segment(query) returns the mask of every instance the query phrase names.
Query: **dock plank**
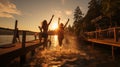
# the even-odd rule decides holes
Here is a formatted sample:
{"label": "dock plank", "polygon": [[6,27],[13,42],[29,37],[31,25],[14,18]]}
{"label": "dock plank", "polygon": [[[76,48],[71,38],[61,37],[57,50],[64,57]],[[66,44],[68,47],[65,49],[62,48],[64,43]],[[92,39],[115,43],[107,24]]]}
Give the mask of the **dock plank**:
{"label": "dock plank", "polygon": [[87,39],[87,41],[96,43],[109,45],[112,46],[120,47],[120,42],[115,42],[111,39],[102,39],[104,40],[96,39]]}
{"label": "dock plank", "polygon": [[[25,48],[22,48],[22,44],[20,43],[16,43],[14,47],[6,48],[0,48],[0,65],[5,65],[5,64],[10,62],[12,60],[17,57],[21,57],[19,56],[24,55],[30,51],[31,51],[40,46],[41,46],[42,43],[39,43],[39,40],[34,41],[28,42],[27,41]],[[3,60],[4,60],[4,61],[3,62]]]}
{"label": "dock plank", "polygon": [[[11,44],[9,45],[14,45],[16,46],[5,48],[0,48],[0,55],[10,52],[11,52],[18,49],[22,48],[22,43],[14,43],[16,44]],[[26,47],[31,46],[39,43],[38,42],[37,40],[35,41],[31,41],[26,43]]]}

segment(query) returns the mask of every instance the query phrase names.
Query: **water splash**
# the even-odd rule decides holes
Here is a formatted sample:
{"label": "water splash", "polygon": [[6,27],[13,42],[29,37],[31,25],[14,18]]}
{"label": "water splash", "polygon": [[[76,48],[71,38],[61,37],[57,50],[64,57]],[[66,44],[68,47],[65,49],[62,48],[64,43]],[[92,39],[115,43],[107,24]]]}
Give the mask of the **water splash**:
{"label": "water splash", "polygon": [[33,65],[36,66],[37,65],[43,67],[60,67],[66,63],[67,62],[72,62],[78,59],[81,54],[81,56],[85,55],[83,56],[87,55],[83,52],[78,50],[76,39],[75,37],[69,36],[65,36],[65,40],[64,38],[62,49],[58,44],[57,35],[51,37],[52,42],[51,47],[42,51],[39,51],[36,55],[34,61],[33,60],[30,64],[32,67]]}

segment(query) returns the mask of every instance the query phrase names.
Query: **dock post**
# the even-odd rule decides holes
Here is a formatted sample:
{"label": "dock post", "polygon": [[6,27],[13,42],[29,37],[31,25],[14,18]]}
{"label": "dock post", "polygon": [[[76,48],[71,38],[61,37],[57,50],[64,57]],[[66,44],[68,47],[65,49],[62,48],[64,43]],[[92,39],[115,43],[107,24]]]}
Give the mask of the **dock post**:
{"label": "dock post", "polygon": [[[24,52],[25,48],[26,36],[26,31],[23,31],[22,40],[22,49]],[[22,55],[20,57],[20,64],[23,65],[25,63],[26,59],[26,54]]]}
{"label": "dock post", "polygon": [[114,41],[117,42],[118,42],[118,31],[115,27],[114,29]]}
{"label": "dock post", "polygon": [[18,22],[16,19],[15,24],[14,33],[12,43],[14,44],[16,41],[16,35]]}
{"label": "dock post", "polygon": [[114,50],[114,46],[112,46],[112,59],[115,60]]}
{"label": "dock post", "polygon": [[26,36],[26,31],[23,31],[22,40],[22,48],[25,48]]}

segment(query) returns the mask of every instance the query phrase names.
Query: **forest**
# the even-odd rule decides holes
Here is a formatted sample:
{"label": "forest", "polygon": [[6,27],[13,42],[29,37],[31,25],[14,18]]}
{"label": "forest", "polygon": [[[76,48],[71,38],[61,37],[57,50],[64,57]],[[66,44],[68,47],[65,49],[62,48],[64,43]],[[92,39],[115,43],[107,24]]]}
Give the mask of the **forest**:
{"label": "forest", "polygon": [[120,17],[120,0],[92,0],[87,4],[89,4],[87,13],[85,16],[78,5],[74,12],[74,22],[73,26],[69,26],[68,28],[70,28],[68,29],[75,32],[75,34],[79,35],[80,33],[85,32],[94,31],[99,29],[103,30],[101,29],[106,29],[114,27],[119,27],[120,25],[120,19],[119,21]]}

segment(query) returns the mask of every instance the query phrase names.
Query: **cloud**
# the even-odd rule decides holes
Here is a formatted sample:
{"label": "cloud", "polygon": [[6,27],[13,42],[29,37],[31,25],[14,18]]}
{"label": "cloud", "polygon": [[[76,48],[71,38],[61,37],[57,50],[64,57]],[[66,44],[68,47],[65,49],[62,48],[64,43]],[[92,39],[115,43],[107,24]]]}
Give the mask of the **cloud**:
{"label": "cloud", "polygon": [[10,14],[6,13],[2,13],[1,11],[0,16],[1,17],[11,18],[15,18]]}
{"label": "cloud", "polygon": [[11,3],[10,0],[0,0],[0,17],[13,18],[15,17],[13,16],[14,14],[19,15],[21,15],[21,12],[17,9],[15,4]]}
{"label": "cloud", "polygon": [[68,16],[72,15],[72,12],[74,11],[70,10],[59,10],[53,9],[53,13],[58,17],[63,17],[61,16],[68,15]]}
{"label": "cloud", "polygon": [[61,17],[63,13],[62,12],[61,10],[55,10],[53,11],[57,17]]}
{"label": "cloud", "polygon": [[72,11],[70,10],[65,10],[65,14],[67,15],[71,15],[72,13]]}

